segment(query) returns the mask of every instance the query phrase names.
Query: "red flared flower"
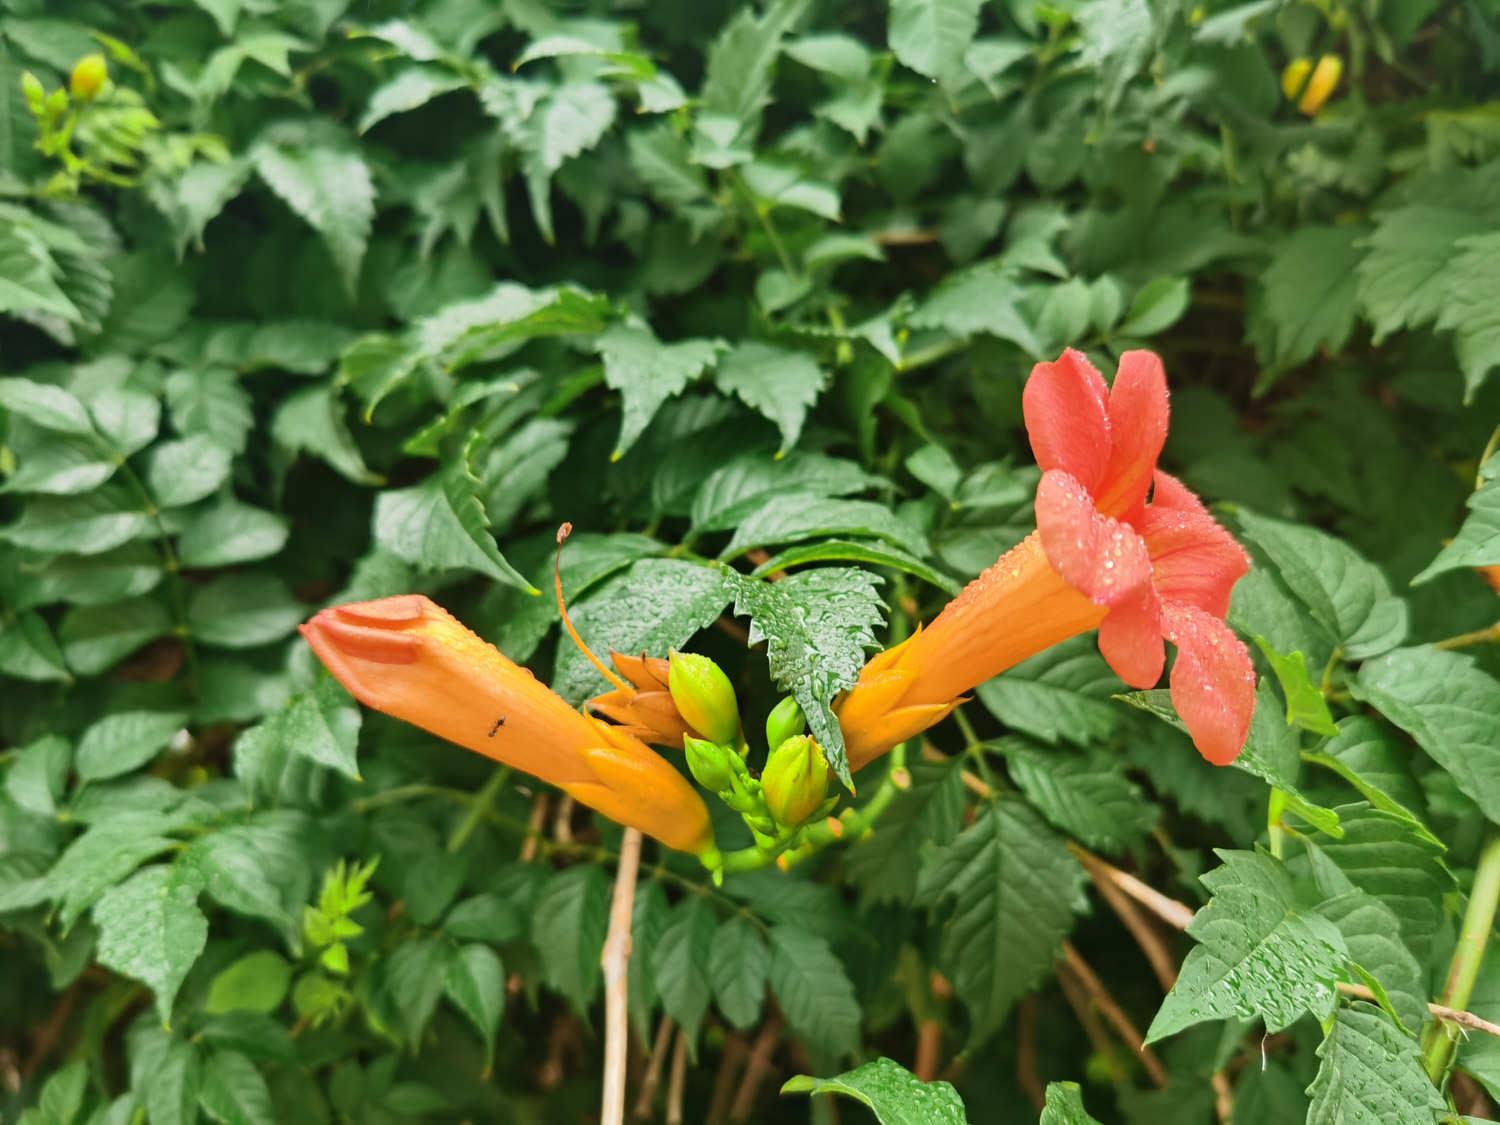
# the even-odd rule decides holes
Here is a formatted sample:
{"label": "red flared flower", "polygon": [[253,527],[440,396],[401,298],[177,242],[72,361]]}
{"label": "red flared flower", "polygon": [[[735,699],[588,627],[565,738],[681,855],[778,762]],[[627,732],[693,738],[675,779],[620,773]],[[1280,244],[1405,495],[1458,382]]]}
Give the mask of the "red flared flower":
{"label": "red flared flower", "polygon": [[1232,586],[1249,568],[1247,555],[1184,485],[1155,467],[1168,429],[1168,392],[1160,359],[1145,350],[1124,353],[1112,389],[1080,352],[1069,349],[1054,363],[1037,364],[1024,391],[1023,406],[1032,447],[1043,474],[1035,504],[1040,540],[1048,561],[1069,584],[1107,611],[1099,627],[1099,649],[1116,674],[1133,687],[1150,688],[1160,678],[1165,662],[1164,640],[1172,642],[1179,652],[1169,679],[1172,701],[1203,757],[1219,765],[1232,761],[1244,745],[1254,704],[1254,674],[1248,650],[1224,622]]}

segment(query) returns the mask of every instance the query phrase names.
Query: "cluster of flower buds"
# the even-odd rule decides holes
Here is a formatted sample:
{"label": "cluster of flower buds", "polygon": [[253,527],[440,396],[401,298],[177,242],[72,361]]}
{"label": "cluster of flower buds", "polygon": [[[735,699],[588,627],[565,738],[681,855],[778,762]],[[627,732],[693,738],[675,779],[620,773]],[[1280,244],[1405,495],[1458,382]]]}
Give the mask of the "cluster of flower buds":
{"label": "cluster of flower buds", "polygon": [[821,746],[805,732],[806,721],[795,699],[787,696],[772,711],[766,721],[767,760],[758,778],[746,763],[750,748],[743,736],[737,699],[730,680],[712,659],[698,654],[672,652],[669,659],[668,683],[671,697],[684,721],[706,737],[683,734],[685,761],[694,779],[741,815],[761,852],[778,853],[794,844],[804,824],[831,810],[838,796],[828,797],[829,769]]}
{"label": "cluster of flower buds", "polygon": [[1335,90],[1343,74],[1343,60],[1337,55],[1325,54],[1315,62],[1305,57],[1295,58],[1284,68],[1281,79],[1283,93],[1288,100],[1296,100],[1300,112],[1309,117],[1314,117]]}

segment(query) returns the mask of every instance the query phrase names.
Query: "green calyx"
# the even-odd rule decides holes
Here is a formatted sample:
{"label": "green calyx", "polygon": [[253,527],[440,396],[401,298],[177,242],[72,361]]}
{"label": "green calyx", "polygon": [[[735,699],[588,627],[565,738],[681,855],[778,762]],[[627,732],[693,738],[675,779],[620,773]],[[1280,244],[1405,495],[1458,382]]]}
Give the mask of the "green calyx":
{"label": "green calyx", "polygon": [[735,745],[739,742],[740,724],[738,702],[732,685],[723,670],[710,658],[697,654],[672,651],[669,655],[669,691],[679,712],[688,725],[710,742],[725,745]]}
{"label": "green calyx", "polygon": [[737,755],[726,747],[707,740],[684,735],[684,754],[689,771],[697,782],[706,789],[718,793],[733,789],[736,774],[730,760],[742,766]]}
{"label": "green calyx", "polygon": [[829,775],[828,765],[821,748],[813,738],[805,735],[798,735],[781,742],[771,753],[761,780],[766,807],[777,823],[785,828],[793,828],[802,824],[820,808],[826,799]]}

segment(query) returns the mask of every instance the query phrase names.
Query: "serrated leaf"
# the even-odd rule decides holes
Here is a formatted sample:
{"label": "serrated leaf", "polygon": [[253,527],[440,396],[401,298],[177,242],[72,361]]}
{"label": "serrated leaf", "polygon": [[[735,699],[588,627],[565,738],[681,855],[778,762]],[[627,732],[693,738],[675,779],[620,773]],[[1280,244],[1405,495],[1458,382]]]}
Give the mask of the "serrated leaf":
{"label": "serrated leaf", "polygon": [[760,17],[750,7],[740,9],[708,48],[704,81],[700,96],[704,110],[710,114],[721,114],[742,123],[757,113],[768,97],[775,63],[783,38],[805,8],[805,0],[774,0]]}
{"label": "serrated leaf", "polygon": [[106,891],[93,906],[92,918],[99,931],[96,957],[104,966],[147,985],[154,993],[158,1015],[164,1024],[170,1024],[172,1003],[182,982],[204,948],[207,936],[208,922],[196,904],[201,884],[195,871],[183,871],[173,866],[157,865],[139,870],[130,878]]}
{"label": "serrated leaf", "polygon": [[771,931],[770,986],[793,1033],[803,1039],[812,1050],[840,1058],[857,1048],[859,1041],[861,1010],[853,988],[841,963],[823,939],[795,925],[778,924]]}
{"label": "serrated leaf", "polygon": [[1393,331],[1428,323],[1438,317],[1450,296],[1449,278],[1460,239],[1487,233],[1488,220],[1465,200],[1454,198],[1419,202],[1381,212],[1374,230],[1365,244],[1367,252],[1357,268],[1359,301],[1366,316],[1373,322],[1376,344]]}
{"label": "serrated leaf", "polygon": [[344,418],[343,406],[333,385],[319,385],[289,396],[278,409],[271,423],[272,439],[290,454],[305,452],[319,458],[352,483],[366,485],[383,483],[382,478],[367,467]]}
{"label": "serrated leaf", "polygon": [[147,471],[147,480],[152,496],[161,508],[179,507],[194,503],[211,495],[228,479],[232,463],[232,454],[207,435],[197,434],[189,437],[162,443],[153,449]]}
{"label": "serrated leaf", "polygon": [[102,484],[114,474],[118,463],[104,442],[92,435],[84,437],[63,435],[21,423],[12,426],[8,444],[17,461],[15,470],[0,487],[7,492],[58,495],[74,495],[90,491]]}
{"label": "serrated leaf", "polygon": [[1039,749],[1015,738],[1000,743],[1009,774],[1032,804],[1054,827],[1092,847],[1115,855],[1138,842],[1155,827],[1160,811],[1123,772],[1123,763],[1115,756],[1096,750],[1080,753]]}
{"label": "serrated leaf", "polygon": [[1062,741],[1085,747],[1112,733],[1120,718],[1118,711],[1108,702],[1119,683],[1098,653],[1092,635],[1055,645],[979,686],[976,693],[986,709],[1008,727],[1052,744]]}
{"label": "serrated leaf", "polygon": [[1456,569],[1500,565],[1500,463],[1498,458],[1486,464],[1496,466],[1497,474],[1487,481],[1469,497],[1467,504],[1469,511],[1453,540],[1412,581],[1412,585],[1420,585],[1443,573]]}
{"label": "serrated leaf", "polygon": [[960,69],[964,54],[970,45],[978,28],[979,12],[984,0],[893,0],[890,6],[888,42],[899,61],[926,77],[943,80],[953,77]]}
{"label": "serrated leaf", "polygon": [[185,716],[181,713],[142,711],[121,711],[107,716],[90,726],[79,740],[74,765],[75,772],[84,780],[102,780],[133,771],[156,756],[182,727]]}
{"label": "serrated leaf", "polygon": [[90,828],[71,842],[46,875],[47,896],[57,905],[59,921],[64,932],[108,889],[120,883],[143,863],[174,846],[174,841],[160,834],[164,826],[158,818],[148,817],[143,820],[119,815],[114,819]]}
{"label": "serrated leaf", "polygon": [[1492,370],[1500,364],[1500,318],[1492,302],[1484,301],[1481,295],[1500,283],[1500,236],[1489,233],[1461,239],[1457,243],[1458,256],[1446,265],[1447,296],[1438,318],[1437,327],[1454,331],[1457,354],[1465,376],[1465,401],[1471,401]]}
{"label": "serrated leaf", "polygon": [[668,206],[679,208],[708,196],[708,187],[701,169],[691,163],[688,145],[670,125],[662,124],[650,129],[632,131],[627,139],[630,163],[652,196]]}
{"label": "serrated leaf", "polygon": [[608,925],[608,882],[601,868],[582,864],[555,875],[545,885],[532,911],[532,938],[540,955],[544,982],[559,992],[581,1013],[587,1010],[598,990],[601,974],[599,960]]}
{"label": "serrated leaf", "polygon": [[1307,1090],[1312,1099],[1307,1118],[1308,1125],[1353,1125],[1360,1122],[1384,1120],[1435,1124],[1448,1118],[1446,1103],[1424,1072],[1415,1039],[1402,1033],[1391,1020],[1374,1006],[1360,1001],[1339,1010],[1331,1030],[1316,1052],[1322,1061],[1317,1076]]}
{"label": "serrated leaf", "polygon": [[710,967],[715,933],[717,926],[712,907],[699,896],[688,896],[674,909],[656,943],[649,951],[655,986],[665,1012],[675,1020],[686,1036],[690,1055],[696,1059],[698,1032],[709,1005],[711,992]]}
{"label": "serrated leaf", "polygon": [[1071,1082],[1052,1082],[1047,1085],[1045,1092],[1045,1102],[1038,1125],[1100,1125],[1087,1111],[1083,1104],[1080,1086]]}
{"label": "serrated leaf", "polygon": [[1040,355],[1041,346],[1032,327],[1023,315],[1024,292],[1018,284],[1013,269],[998,261],[985,261],[950,276],[908,317],[913,327],[940,328],[959,336],[986,334],[1010,341],[1030,357]]}
{"label": "serrated leaf", "polygon": [[1083,871],[1057,836],[1021,801],[1007,798],[985,806],[971,825],[946,847],[926,851],[918,886],[919,904],[951,903],[952,911],[941,931],[939,963],[971,1017],[970,1043],[977,1046],[998,1028],[1014,1003],[1045,978],[1082,902]]}
{"label": "serrated leaf", "polygon": [[848,562],[891,568],[917,577],[954,597],[961,589],[958,583],[902,549],[882,543],[833,539],[786,548],[757,566],[752,573],[752,577],[761,577],[813,562]]}
{"label": "serrated leaf", "polygon": [[915,761],[909,768],[913,779],[909,789],[899,792],[880,818],[876,829],[847,851],[845,861],[851,877],[860,889],[862,903],[909,905],[916,892],[921,850],[924,844],[947,846],[962,828],[965,800],[958,758],[944,762]]}
{"label": "serrated leaf", "polygon": [[250,396],[239,384],[237,373],[230,368],[214,367],[206,370],[178,371],[167,377],[164,388],[174,427],[185,436],[204,434],[235,454],[243,453],[253,421]]}
{"label": "serrated leaf", "polygon": [[756,547],[841,536],[882,539],[914,555],[925,555],[930,549],[922,534],[883,504],[867,501],[819,496],[806,492],[791,490],[770,494],[760,505],[743,516],[729,544],[720,553],[721,559],[732,559]]}
{"label": "serrated leaf", "polygon": [[619,436],[611,457],[616,460],[625,453],[645,429],[662,403],[680,393],[716,361],[719,350],[717,341],[697,339],[663,345],[646,326],[615,326],[597,338],[595,346],[603,360],[606,385],[622,393],[623,414]]}
{"label": "serrated leaf", "polygon": [[188,606],[188,624],[194,639],[203,644],[217,647],[238,648],[253,647],[282,639],[293,632],[306,615],[306,608],[298,601],[280,578],[260,571],[224,575],[194,590]]}
{"label": "serrated leaf", "polygon": [[278,930],[294,952],[298,949],[296,924],[290,909],[297,900],[305,898],[310,886],[310,873],[303,858],[308,836],[308,823],[300,814],[283,811],[258,812],[248,823],[227,826],[198,837],[183,853],[178,864],[195,868],[202,877],[205,893],[218,904],[236,913],[265,920]]}
{"label": "serrated leaf", "polygon": [[1349,889],[1339,893],[1323,888],[1328,897],[1318,906],[1319,912],[1339,928],[1348,949],[1350,961],[1376,981],[1409,1031],[1418,1032],[1428,1020],[1424,971],[1402,940],[1400,921],[1386,904],[1345,882]]}
{"label": "serrated leaf", "polygon": [[495,1040],[505,1001],[505,972],[500,958],[488,945],[466,944],[451,951],[444,980],[444,993],[464,1015],[479,1034],[485,1045],[487,1059],[493,1057]]}
{"label": "serrated leaf", "polygon": [[1272,668],[1286,701],[1286,720],[1288,725],[1299,727],[1317,734],[1332,736],[1338,731],[1321,690],[1311,680],[1303,653],[1297,650],[1286,655],[1278,651],[1262,637],[1257,635],[1254,640]]}
{"label": "serrated leaf", "polygon": [[[1263,300],[1250,319],[1261,364],[1281,370],[1297,366],[1321,351],[1334,355],[1345,346],[1353,330],[1356,313],[1356,263],[1360,257],[1355,243],[1364,232],[1359,226],[1309,226],[1298,227],[1277,245],[1261,278]],[[1263,375],[1256,388],[1263,391],[1272,380]]]}
{"label": "serrated leaf", "polygon": [[1177,322],[1186,311],[1190,300],[1190,287],[1187,279],[1179,277],[1157,277],[1137,291],[1124,321],[1117,330],[1120,336],[1135,338],[1156,335]]}
{"label": "serrated leaf", "polygon": [[853,789],[842,732],[831,706],[834,696],[853,685],[863,667],[866,649],[876,646],[874,627],[883,621],[884,606],[875,589],[882,580],[869,572],[850,568],[820,568],[795,574],[774,583],[725,572],[735,592],[734,613],[751,618],[750,645],[766,642],[770,674],[779,687],[796,698],[815,737],[837,776],[848,788]]}
{"label": "serrated leaf", "polygon": [[1200,878],[1214,896],[1189,925],[1188,932],[1199,944],[1188,954],[1179,977],[1146,1033],[1148,1044],[1205,1020],[1260,1017],[1269,1033],[1282,1030],[1308,1011],[1323,1019],[1332,1008],[1336,997],[1334,986],[1348,953],[1341,934],[1325,917],[1300,911],[1290,877],[1280,862],[1266,854],[1215,849],[1223,864]]}
{"label": "serrated leaf", "polygon": [[781,452],[785,453],[798,441],[808,409],[817,401],[829,378],[809,353],[751,340],[740,344],[721,360],[715,373],[715,383],[724,393],[735,395],[752,408],[776,424],[782,436]]}
{"label": "serrated leaf", "polygon": [[78,322],[84,319],[78,308],[67,296],[59,284],[61,269],[43,240],[35,231],[13,221],[8,221],[0,231],[0,313],[55,316],[66,322]]}
{"label": "serrated leaf", "polygon": [[[592,596],[570,608],[573,622],[586,643],[598,653],[616,651],[665,657],[670,649],[680,647],[699,630],[711,624],[729,604],[733,594],[724,576],[716,570],[677,559],[643,559],[597,588]],[[607,683],[570,644],[559,651],[552,688],[573,704],[607,689]]]}
{"label": "serrated leaf", "polygon": [[1347,780],[1375,807],[1408,819],[1420,828],[1420,822],[1415,810],[1423,805],[1421,790],[1411,770],[1409,750],[1398,742],[1390,728],[1363,715],[1343,719],[1338,725],[1338,733],[1316,753],[1304,754],[1304,760],[1332,770]]}
{"label": "serrated leaf", "polygon": [[882,1057],[832,1078],[821,1079],[806,1075],[799,1075],[785,1081],[780,1093],[835,1094],[849,1097],[871,1108],[880,1125],[967,1125],[967,1118],[962,1100],[952,1085],[946,1081],[923,1082],[893,1060]]}
{"label": "serrated leaf", "polygon": [[294,697],[279,717],[275,735],[296,753],[320,765],[333,769],[354,780],[361,779],[355,754],[362,715],[339,684],[330,677],[320,677],[313,690]]}
{"label": "serrated leaf", "polygon": [[239,1011],[249,1011],[263,1014],[273,1012],[285,997],[290,983],[292,967],[283,957],[271,950],[258,950],[241,957],[217,973],[210,983],[208,995],[204,1003],[204,1010],[211,1014]]}
{"label": "serrated leaf", "polygon": [[1129,80],[1139,72],[1150,56],[1155,33],[1152,9],[1145,0],[1093,0],[1082,8],[1076,17],[1080,28],[1079,45],[1079,62],[1097,76],[1100,99],[1107,114],[1118,103]]}
{"label": "serrated leaf", "polygon": [[399,71],[371,92],[357,127],[358,133],[364,133],[385,118],[419,108],[435,98],[468,85],[464,78],[446,69],[430,66],[411,66]]}
{"label": "serrated leaf", "polygon": [[351,295],[355,292],[375,209],[375,185],[369,168],[359,151],[332,125],[318,129],[296,127],[272,129],[253,146],[250,158],[259,177],[301,218],[322,237],[340,273],[345,288]]}
{"label": "serrated leaf", "polygon": [[769,969],[769,950],[757,927],[745,916],[736,916],[719,928],[712,939],[708,970],[716,1005],[725,1018],[735,1027],[745,1031],[759,1022]]}
{"label": "serrated leaf", "polygon": [[443,943],[432,938],[416,938],[402,943],[381,964],[381,982],[406,1041],[415,1046],[421,1042],[423,1034],[444,991],[448,953]]}
{"label": "serrated leaf", "polygon": [[691,517],[695,533],[732,529],[779,493],[796,490],[819,496],[841,496],[874,487],[885,482],[868,473],[855,462],[802,451],[795,450],[781,458],[766,452],[745,453],[716,468],[702,483],[693,497]]}
{"label": "serrated leaf", "polygon": [[1304,603],[1315,620],[1323,626],[1351,659],[1364,659],[1385,652],[1401,642],[1407,631],[1407,610],[1405,602],[1391,595],[1389,584],[1383,573],[1346,543],[1313,528],[1271,519],[1240,509],[1238,519],[1247,537],[1270,558],[1287,587]]}
{"label": "serrated leaf", "polygon": [[238,1051],[216,1050],[209,1054],[203,1064],[198,1099],[199,1105],[208,1116],[222,1125],[274,1125],[277,1119],[268,1087],[251,1059]]}

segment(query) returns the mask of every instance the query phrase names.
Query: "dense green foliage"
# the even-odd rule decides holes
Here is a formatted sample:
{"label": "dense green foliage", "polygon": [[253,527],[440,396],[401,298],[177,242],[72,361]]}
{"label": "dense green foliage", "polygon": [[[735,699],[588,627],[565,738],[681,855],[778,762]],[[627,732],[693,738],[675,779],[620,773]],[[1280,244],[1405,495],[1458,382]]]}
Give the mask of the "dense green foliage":
{"label": "dense green foliage", "polygon": [[[1471,568],[1500,563],[1500,456],[1481,465],[1500,405],[1500,104],[1497,0],[895,0],[885,3],[699,0],[0,0],[0,1116],[33,1122],[587,1121],[599,1106],[601,947],[619,828],[538,800],[543,787],[360,707],[320,669],[293,629],[322,605],[420,589],[578,703],[605,685],[559,632],[550,590],[557,524],[575,525],[560,568],[578,629],[598,651],[692,647],[721,661],[756,723],[788,691],[839,769],[843,745],[829,705],[874,646],[903,636],[1034,525],[1020,391],[1032,363],[1076,344],[1101,360],[1135,345],[1161,352],[1175,393],[1165,465],[1210,501],[1257,559],[1229,614],[1263,672],[1251,744],[1234,769],[1202,763],[1159,692],[1124,693],[1086,637],[1043,654],[979,689],[874,828],[794,868],[732,875],[717,889],[692,861],[648,847],[634,912],[632,1096],[671,1052],[662,1016],[686,1031],[685,1119],[722,1111],[751,1043],[770,1053],[747,1103],[766,1121],[829,1113],[828,1091],[862,1100],[888,1121],[961,1118],[953,1088],[926,1086],[878,1056],[951,1080],[973,1120],[1114,1121],[1198,1125],[1233,1099],[1235,1125],[1483,1116],[1500,1088],[1500,1041],[1474,1032],[1450,1060],[1421,1034],[1434,998],[1500,1021],[1500,962],[1460,995],[1447,980],[1465,907],[1500,817],[1499,598]],[[1184,937],[1144,922],[1181,973],[1170,995],[1080,860],[1085,847],[1199,912]],[[1311,118],[1280,89],[1287,62],[1328,53],[1345,59],[1343,83]],[[1156,1073],[1095,1008],[1081,963],[1155,1043]],[[107,56],[111,81],[61,95],[79,58]]]}

